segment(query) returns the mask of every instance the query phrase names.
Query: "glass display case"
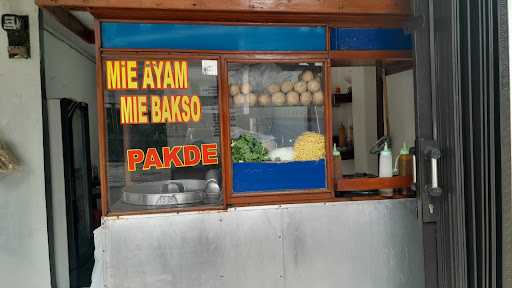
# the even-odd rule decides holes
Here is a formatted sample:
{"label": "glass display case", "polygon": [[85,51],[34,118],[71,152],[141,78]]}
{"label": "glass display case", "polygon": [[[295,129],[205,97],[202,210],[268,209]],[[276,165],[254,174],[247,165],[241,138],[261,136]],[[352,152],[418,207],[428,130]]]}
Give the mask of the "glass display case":
{"label": "glass display case", "polygon": [[276,61],[252,61],[210,56],[187,56],[176,54],[157,56],[153,53],[137,56],[120,54],[104,56],[102,64],[103,74],[103,109],[105,128],[105,164],[108,201],[106,206],[110,214],[152,210],[215,209],[237,204],[235,197],[254,196],[249,204],[258,202],[257,196],[271,194],[277,197],[283,193],[289,196],[296,195],[315,194],[314,199],[325,199],[333,194],[329,176],[328,115],[325,72],[327,62],[320,58],[310,61],[300,61],[288,56]]}
{"label": "glass display case", "polygon": [[324,62],[276,62],[254,63],[228,62],[228,72],[230,115],[230,128],[232,175],[232,191],[235,196],[253,193],[325,191],[327,186],[325,119]]}
{"label": "glass display case", "polygon": [[223,207],[222,177],[221,168],[218,78],[218,60],[202,58],[152,58],[136,59],[118,57],[103,60],[104,80],[104,109],[106,128],[106,158],[109,196],[108,201],[110,212],[132,211],[153,209],[197,207]]}

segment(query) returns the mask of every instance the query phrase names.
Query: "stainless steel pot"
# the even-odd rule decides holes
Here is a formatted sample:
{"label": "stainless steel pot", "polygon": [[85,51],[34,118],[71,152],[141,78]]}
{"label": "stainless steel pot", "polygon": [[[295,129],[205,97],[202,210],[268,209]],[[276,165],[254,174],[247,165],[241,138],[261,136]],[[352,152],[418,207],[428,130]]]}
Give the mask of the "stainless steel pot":
{"label": "stainless steel pot", "polygon": [[122,188],[122,198],[123,202],[134,205],[155,206],[166,206],[199,203],[203,201],[204,197],[204,192],[207,186],[207,181],[203,180],[187,179],[182,180],[173,180],[159,181],[135,184]]}

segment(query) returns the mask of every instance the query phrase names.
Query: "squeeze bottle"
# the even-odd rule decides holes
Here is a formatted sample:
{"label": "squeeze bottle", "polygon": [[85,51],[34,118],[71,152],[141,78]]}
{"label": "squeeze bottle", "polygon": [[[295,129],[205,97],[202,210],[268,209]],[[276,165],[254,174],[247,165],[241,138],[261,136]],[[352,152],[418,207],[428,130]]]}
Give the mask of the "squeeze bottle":
{"label": "squeeze bottle", "polygon": [[[393,162],[392,153],[388,146],[387,142],[385,142],[385,144],[384,149],[380,152],[379,159],[379,177],[392,177],[393,175]],[[380,193],[385,196],[392,196],[393,194],[393,189],[380,189]]]}

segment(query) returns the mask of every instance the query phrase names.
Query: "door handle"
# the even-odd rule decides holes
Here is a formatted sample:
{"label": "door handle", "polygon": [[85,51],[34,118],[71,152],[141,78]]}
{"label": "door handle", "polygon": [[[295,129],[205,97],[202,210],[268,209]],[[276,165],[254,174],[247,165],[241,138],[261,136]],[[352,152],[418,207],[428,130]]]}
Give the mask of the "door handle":
{"label": "door handle", "polygon": [[417,178],[416,163],[417,165],[416,156],[416,147],[412,147],[411,146],[410,153],[412,156],[412,167],[413,173],[412,178],[411,189],[412,191],[416,191],[416,184]]}
{"label": "door handle", "polygon": [[442,190],[438,184],[438,161],[441,157],[441,152],[438,148],[433,145],[429,145],[424,151],[426,158],[430,160],[431,172],[431,184],[426,185],[426,190],[429,195],[434,197],[438,197],[442,195]]}

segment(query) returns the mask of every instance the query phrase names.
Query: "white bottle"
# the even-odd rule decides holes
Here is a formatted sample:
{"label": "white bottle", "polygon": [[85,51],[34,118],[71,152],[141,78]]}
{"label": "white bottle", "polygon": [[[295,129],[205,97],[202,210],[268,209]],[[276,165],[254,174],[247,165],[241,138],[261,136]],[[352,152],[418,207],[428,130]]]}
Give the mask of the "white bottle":
{"label": "white bottle", "polygon": [[[392,177],[393,175],[393,167],[392,169],[393,164],[392,153],[389,149],[386,141],[384,148],[380,153],[379,160],[379,177]],[[393,189],[380,189],[380,193],[384,196],[392,196],[393,194]]]}

